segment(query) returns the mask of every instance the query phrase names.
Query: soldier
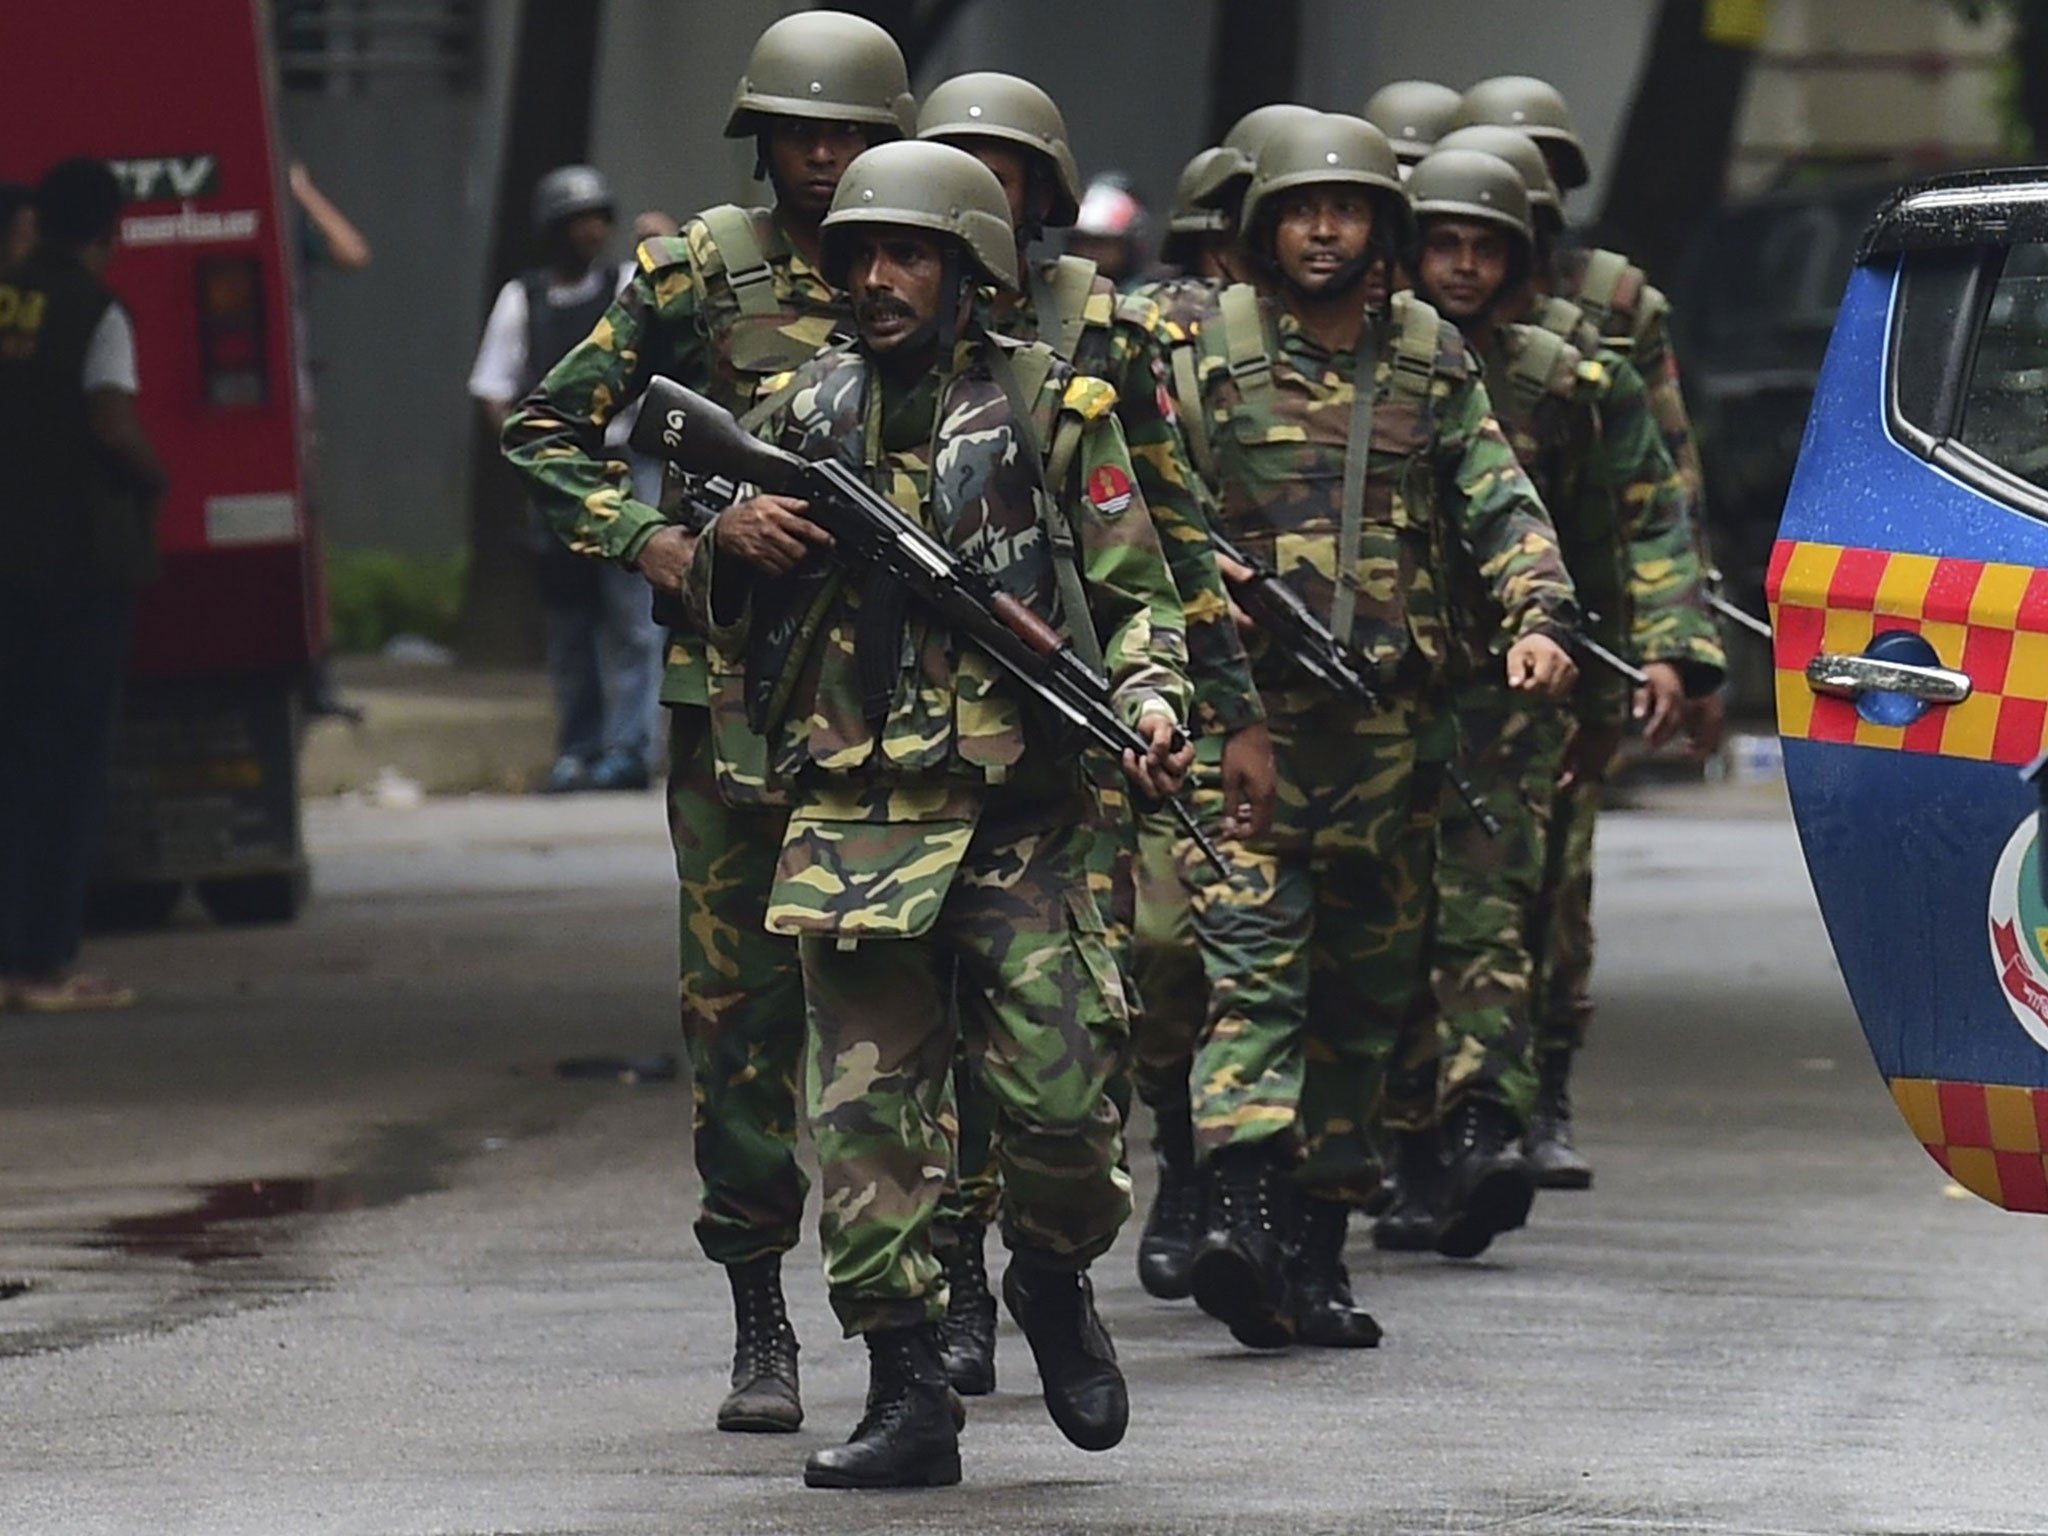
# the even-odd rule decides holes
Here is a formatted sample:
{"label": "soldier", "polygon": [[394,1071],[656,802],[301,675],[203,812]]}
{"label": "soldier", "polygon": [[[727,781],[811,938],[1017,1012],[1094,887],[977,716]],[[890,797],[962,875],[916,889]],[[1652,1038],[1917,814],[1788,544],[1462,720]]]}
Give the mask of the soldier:
{"label": "soldier", "polygon": [[[1535,1002],[1539,1092],[1531,1123],[1530,1150],[1543,1188],[1589,1188],[1593,1171],[1571,1141],[1570,1065],[1591,1023],[1593,827],[1606,768],[1600,735],[1587,730],[1573,749],[1577,767],[1558,804],[1559,903],[1554,907]],[[1557,241],[1538,281],[1546,293],[1576,303],[1607,341],[1626,353],[1646,384],[1652,415],[1687,488],[1689,517],[1705,558],[1704,500],[1700,464],[1669,336],[1667,299],[1625,255]],[[1499,76],[1469,87],[1460,105],[1458,124],[1490,124],[1515,129],[1537,143],[1562,194],[1590,180],[1587,156],[1562,95],[1545,81],[1526,76]],[[1685,726],[1698,756],[1717,749],[1723,728],[1723,703],[1718,690],[1691,701]],[[1603,742],[1610,756],[1620,737],[1616,727]]]}
{"label": "soldier", "polygon": [[[1168,372],[1157,339],[1159,312],[1148,298],[1121,295],[1085,258],[1070,254],[1031,264],[1024,251],[1043,229],[1071,226],[1081,200],[1078,178],[1060,110],[1038,86],[1012,75],[983,72],[955,77],[934,88],[919,113],[918,137],[963,147],[989,166],[1005,189],[1017,233],[1024,292],[996,294],[990,327],[1006,337],[1046,343],[1085,376],[1100,379],[1117,390],[1117,416],[1184,608],[1197,723],[1203,735],[1220,737],[1226,799],[1261,826],[1270,815],[1274,771],[1261,707],[1208,541],[1205,515],[1194,501],[1196,483],[1166,389]],[[963,1134],[961,1175],[968,1194],[941,1241],[953,1297],[945,1327],[950,1377],[964,1394],[993,1387],[994,1314],[979,1256],[993,1195],[972,1164],[977,1139]],[[1098,782],[1101,822],[1090,874],[1110,921],[1112,945],[1128,970],[1136,828],[1128,801],[1115,782]],[[1157,1114],[1162,1167],[1187,1168],[1192,1160],[1185,1080]],[[961,1097],[963,1133],[974,1123],[972,1091]]]}
{"label": "soldier", "polygon": [[[1677,725],[1685,695],[1719,685],[1721,658],[1703,605],[1683,486],[1649,415],[1643,383],[1628,361],[1579,324],[1575,341],[1546,326],[1522,323],[1539,246],[1528,191],[1515,165],[1476,150],[1441,146],[1416,164],[1406,185],[1421,231],[1415,291],[1456,325],[1485,370],[1501,426],[1552,514],[1576,590],[1605,645],[1635,653],[1650,681],[1641,690],[1646,737],[1660,739]],[[1473,1258],[1498,1233],[1521,1225],[1536,1186],[1520,1145],[1534,1093],[1528,1038],[1533,939],[1541,932],[1550,812],[1574,719],[1601,730],[1630,708],[1626,685],[1608,670],[1580,682],[1569,714],[1544,700],[1518,699],[1482,656],[1453,691],[1465,769],[1502,829],[1490,838],[1458,796],[1446,797],[1440,827],[1433,981],[1443,1020],[1439,1109],[1449,1167],[1442,1205],[1464,1214],[1457,1224],[1437,1220],[1436,1138],[1419,1132],[1402,1137],[1405,1200],[1374,1229],[1381,1247],[1433,1246],[1450,1257]],[[1466,606],[1491,609],[1474,574],[1462,572]]]}
{"label": "soldier", "polygon": [[1243,179],[1249,175],[1249,162],[1233,150],[1219,144],[1200,151],[1185,164],[1178,176],[1161,253],[1163,261],[1176,270],[1176,277],[1138,291],[1147,294],[1184,280],[1224,283],[1249,280],[1252,269],[1243,259],[1237,240],[1235,208],[1226,190],[1234,185],[1240,193]]}
{"label": "soldier", "polygon": [[[820,272],[820,226],[844,170],[867,143],[900,137],[912,128],[906,69],[896,45],[878,25],[844,13],[817,10],[784,17],[761,34],[738,85],[725,135],[756,140],[760,165],[777,192],[775,209],[708,208],[676,236],[643,244],[635,276],[585,340],[551,371],[504,428],[505,450],[556,531],[576,550],[638,568],[657,592],[678,592],[695,536],[631,495],[622,464],[602,449],[604,425],[660,372],[739,410],[748,406],[764,379],[806,360],[849,318],[845,298]],[[764,931],[765,901],[787,814],[763,781],[759,749],[740,720],[715,720],[707,707],[709,678],[702,639],[681,627],[673,632],[662,698],[671,706],[670,817],[679,877],[682,1022],[693,1070],[695,1160],[704,1189],[696,1233],[708,1257],[727,1268],[737,1317],[733,1389],[717,1413],[721,1430],[794,1432],[802,1421],[795,1335],[785,1315],[780,1260],[799,1238],[807,1182],[795,1159],[803,1000],[793,945]],[[775,525],[756,507],[721,514],[720,537],[757,547],[775,541]]]}
{"label": "soldier", "polygon": [[[928,1241],[949,1149],[940,1118],[960,1027],[976,1042],[994,1102],[1004,1238],[1012,1253],[1002,1292],[1034,1352],[1051,1416],[1074,1444],[1100,1451],[1121,1441],[1129,1405],[1086,1273],[1129,1213],[1129,1180],[1119,1167],[1119,1116],[1104,1091],[1127,1031],[1126,999],[1086,880],[1085,783],[981,653],[808,552],[825,537],[798,502],[763,495],[750,502],[785,535],[775,549],[728,544],[722,531],[698,548],[693,584],[731,678],[796,679],[756,712],[773,781],[789,785],[795,801],[767,912],[770,930],[797,937],[808,1006],[808,1106],[823,1182],[821,1231],[832,1303],[848,1333],[865,1337],[872,1365],[867,1409],[849,1442],[811,1457],[805,1479],[816,1486],[902,1486],[958,1481],[958,1441],[934,1326],[945,1306],[944,1273]],[[1021,285],[1007,200],[992,172],[947,144],[909,143],[870,150],[848,172],[825,223],[827,274],[850,287],[859,337],[799,368],[767,431],[801,458],[839,457],[1086,651],[1098,650],[1120,710],[1151,746],[1124,766],[1141,793],[1172,793],[1192,752],[1177,737],[1186,691],[1180,610],[1115,420],[1113,391],[1075,373],[1047,347],[992,337],[974,313],[977,284]]]}
{"label": "soldier", "polygon": [[[1212,1001],[1194,1073],[1196,1133],[1214,1184],[1213,1228],[1192,1266],[1195,1299],[1248,1346],[1371,1346],[1380,1330],[1353,1302],[1342,1258],[1349,1207],[1377,1196],[1381,1170],[1374,1140],[1391,1066],[1415,1049],[1430,1020],[1426,945],[1438,794],[1454,736],[1441,681],[1454,641],[1443,551],[1454,542],[1467,548],[1501,612],[1507,686],[1521,693],[1562,693],[1576,674],[1566,647],[1575,603],[1548,518],[1492,417],[1486,390],[1459,334],[1418,298],[1368,308],[1368,274],[1406,244],[1410,219],[1392,151],[1377,128],[1334,113],[1280,125],[1261,146],[1240,219],[1247,247],[1271,274],[1268,298],[1240,285],[1225,290],[1199,323],[1200,376],[1222,526],[1242,552],[1275,568],[1370,670],[1381,697],[1372,705],[1325,688],[1257,644],[1251,647],[1281,775],[1273,832],[1232,841],[1228,879],[1212,878],[1180,849]],[[1198,772],[1198,805],[1213,811],[1220,798]]]}
{"label": "soldier", "polygon": [[1442,136],[1454,126],[1462,98],[1456,90],[1433,81],[1414,79],[1390,82],[1373,93],[1359,113],[1388,137],[1405,178]]}
{"label": "soldier", "polygon": [[[1190,1090],[1195,1048],[1207,1015],[1207,986],[1175,853],[1178,830],[1169,817],[1155,812],[1140,817],[1131,966],[1142,1006],[1133,1024],[1132,1075],[1135,1091],[1154,1113],[1159,1182],[1142,1234],[1136,1263],[1142,1287],[1159,1299],[1183,1299],[1191,1294],[1190,1268],[1207,1226],[1207,1189],[1195,1157]],[[1204,521],[1214,515],[1207,486],[1212,468],[1197,375],[1199,320],[1225,285],[1263,282],[1264,274],[1238,241],[1238,216],[1258,145],[1280,123],[1314,119],[1314,109],[1287,102],[1253,108],[1232,125],[1223,144],[1201,152],[1183,172],[1176,202],[1185,196],[1188,212],[1212,214],[1202,245],[1204,271],[1145,286],[1138,293],[1155,307],[1155,342],[1164,359],[1170,403],[1197,476],[1194,487]],[[1215,767],[1218,740],[1209,734],[1198,740],[1198,755]],[[1199,602],[1190,611],[1191,648],[1197,645]]]}

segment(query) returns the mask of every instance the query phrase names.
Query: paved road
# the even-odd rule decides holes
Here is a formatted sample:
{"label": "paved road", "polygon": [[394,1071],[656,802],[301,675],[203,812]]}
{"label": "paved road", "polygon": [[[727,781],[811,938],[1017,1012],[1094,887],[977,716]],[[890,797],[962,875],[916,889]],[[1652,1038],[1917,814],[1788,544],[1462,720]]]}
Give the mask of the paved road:
{"label": "paved road", "polygon": [[1531,1228],[1474,1265],[1352,1256],[1389,1340],[1376,1354],[1251,1357],[1189,1311],[1137,1292],[1127,1239],[1100,1269],[1102,1297],[1133,1382],[1134,1426],[1121,1451],[1094,1458],[1069,1449],[1043,1415],[1022,1341],[1005,1332],[1000,1395],[974,1406],[962,1489],[912,1496],[806,1492],[795,1476],[805,1450],[850,1428],[865,1381],[860,1351],[834,1339],[808,1247],[792,1270],[811,1424],[797,1439],[722,1437],[709,1430],[728,1347],[722,1282],[690,1242],[683,1089],[557,1076],[564,1057],[655,1053],[670,1047],[668,870],[655,798],[437,802],[413,813],[329,804],[314,815],[322,897],[295,929],[233,933],[203,926],[103,942],[94,958],[148,988],[148,1005],[121,1019],[0,1022],[0,1296],[0,1366],[0,1531],[68,1533],[958,1532],[1972,1532],[2048,1530],[2037,1442],[2048,1342],[2040,1301],[2048,1227],[1958,1199],[1904,1133],[1862,1051],[1784,818],[1741,798],[1696,797],[1612,819],[1603,834],[1601,1025],[1584,1073],[1583,1118],[1599,1189],[1540,1202]]}

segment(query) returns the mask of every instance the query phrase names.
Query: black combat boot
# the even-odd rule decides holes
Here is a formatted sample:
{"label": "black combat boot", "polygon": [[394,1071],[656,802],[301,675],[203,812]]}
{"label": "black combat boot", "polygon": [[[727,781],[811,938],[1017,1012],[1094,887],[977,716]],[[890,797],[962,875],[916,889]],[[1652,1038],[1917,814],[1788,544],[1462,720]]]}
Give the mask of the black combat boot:
{"label": "black combat boot", "polygon": [[1434,1250],[1441,1211],[1444,1180],[1439,1129],[1432,1128],[1394,1132],[1388,1170],[1389,1199],[1373,1227],[1373,1243],[1380,1251],[1425,1252]]}
{"label": "black combat boot", "polygon": [[949,1289],[948,1310],[937,1325],[943,1362],[950,1384],[962,1397],[987,1395],[995,1391],[996,1305],[989,1283],[985,1260],[986,1229],[980,1222],[964,1221],[952,1225],[952,1241],[940,1251]]}
{"label": "black combat boot", "polygon": [[807,1486],[835,1488],[933,1487],[957,1485],[961,1477],[957,1427],[934,1327],[928,1325],[872,1331],[864,1336],[870,1355],[870,1386],[864,1412],[848,1442],[814,1452],[807,1460],[804,1477]]}
{"label": "black combat boot", "polygon": [[1296,1336],[1301,1344],[1329,1348],[1374,1348],[1381,1342],[1382,1330],[1373,1317],[1355,1304],[1343,1255],[1350,1211],[1344,1203],[1298,1195],[1293,1266]]}
{"label": "black combat boot", "polygon": [[1472,1259],[1484,1251],[1496,1235],[1520,1228],[1526,1221],[1536,1188],[1534,1173],[1521,1149],[1521,1128],[1503,1104],[1469,1095],[1452,1110],[1445,1123],[1447,1191],[1435,1243],[1437,1253],[1453,1258]]}
{"label": "black combat boot", "polygon": [[1158,1189],[1145,1223],[1137,1257],[1137,1272],[1143,1289],[1154,1298],[1176,1300],[1191,1295],[1190,1271],[1195,1253],[1204,1236],[1205,1206],[1204,1180],[1195,1165],[1191,1112],[1185,1103],[1156,1112],[1157,1129],[1153,1144],[1158,1166]]}
{"label": "black combat boot", "polygon": [[772,1255],[727,1267],[736,1316],[736,1336],[731,1391],[718,1409],[717,1426],[721,1431],[786,1433],[798,1431],[803,1419],[799,1390],[798,1361],[799,1345],[787,1315],[780,1280],[780,1255]]}
{"label": "black combat boot", "polygon": [[1572,1059],[1568,1051],[1545,1052],[1538,1060],[1538,1091],[1525,1144],[1538,1188],[1550,1190],[1586,1190],[1594,1180],[1591,1165],[1575,1146],[1572,1133],[1572,1109],[1568,1085]]}
{"label": "black combat boot", "polygon": [[1190,1274],[1192,1295],[1205,1313],[1225,1323],[1239,1343],[1253,1349],[1278,1349],[1293,1343],[1295,1323],[1287,1271],[1288,1206],[1291,1185],[1276,1149],[1268,1142],[1225,1148],[1214,1154],[1207,1169],[1210,1194],[1209,1230],[1197,1252]]}
{"label": "black combat boot", "polygon": [[1070,1442],[1087,1451],[1106,1451],[1122,1442],[1129,1420],[1128,1394],[1112,1341],[1095,1308],[1091,1283],[1086,1273],[1049,1267],[1027,1250],[1013,1250],[1002,1285],[1005,1303],[1030,1345],[1041,1379],[1044,1400],[1052,1419]]}

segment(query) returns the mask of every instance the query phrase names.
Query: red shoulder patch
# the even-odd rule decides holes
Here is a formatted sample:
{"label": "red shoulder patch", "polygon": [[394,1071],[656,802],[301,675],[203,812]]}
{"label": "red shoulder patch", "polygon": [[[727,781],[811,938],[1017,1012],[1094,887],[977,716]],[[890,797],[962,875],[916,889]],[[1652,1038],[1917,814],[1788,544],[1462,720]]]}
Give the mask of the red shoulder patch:
{"label": "red shoulder patch", "polygon": [[1087,494],[1090,501],[1099,512],[1105,515],[1115,515],[1125,510],[1131,502],[1133,490],[1130,478],[1117,465],[1105,464],[1097,467],[1089,477],[1087,484]]}

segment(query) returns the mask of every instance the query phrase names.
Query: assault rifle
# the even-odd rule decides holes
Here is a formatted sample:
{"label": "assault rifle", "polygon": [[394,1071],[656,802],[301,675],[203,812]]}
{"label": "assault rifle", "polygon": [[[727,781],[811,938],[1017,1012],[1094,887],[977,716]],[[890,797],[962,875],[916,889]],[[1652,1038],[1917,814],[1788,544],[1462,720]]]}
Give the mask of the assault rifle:
{"label": "assault rifle", "polygon": [[[673,381],[657,377],[649,386],[631,441],[637,450],[673,461],[692,475],[741,484],[808,502],[807,516],[832,535],[832,556],[863,569],[877,569],[900,584],[959,638],[972,642],[1005,670],[1027,693],[1119,762],[1126,751],[1145,757],[1150,745],[1115,711],[1107,681],[1079,659],[1066,639],[1020,600],[1000,590],[985,572],[963,560],[837,460],[807,461],[746,434],[729,411]],[[1201,829],[1183,799],[1173,797],[1165,803],[1220,875],[1228,872],[1221,853]],[[1176,731],[1175,750],[1186,740]],[[1082,613],[1069,621],[1087,623]]]}
{"label": "assault rifle", "polygon": [[[1217,554],[1252,572],[1248,578],[1230,583],[1242,607],[1288,658],[1324,686],[1371,709],[1382,708],[1384,702],[1360,658],[1278,573],[1240,551],[1212,527],[1209,538]],[[1447,781],[1489,838],[1501,836],[1503,826],[1455,764],[1445,763]]]}

